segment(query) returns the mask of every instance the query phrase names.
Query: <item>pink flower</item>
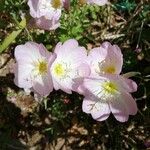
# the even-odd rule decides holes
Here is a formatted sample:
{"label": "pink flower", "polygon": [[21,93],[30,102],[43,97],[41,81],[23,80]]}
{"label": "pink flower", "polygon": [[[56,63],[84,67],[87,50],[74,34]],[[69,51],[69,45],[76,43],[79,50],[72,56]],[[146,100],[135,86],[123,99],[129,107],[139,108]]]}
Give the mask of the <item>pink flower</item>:
{"label": "pink flower", "polygon": [[30,8],[30,15],[34,18],[39,18],[44,16],[46,19],[50,19],[50,20],[54,17],[52,16],[58,15],[56,16],[61,16],[61,9],[63,5],[63,1],[61,0],[29,0],[28,3],[28,4]]}
{"label": "pink flower", "polygon": [[122,69],[123,61],[123,57],[120,48],[116,45],[112,45],[108,42],[104,42],[100,47],[92,49],[89,53],[88,58],[88,62],[91,68],[91,74],[95,75],[108,74],[120,74],[120,73]]}
{"label": "pink flower", "polygon": [[60,43],[57,44],[54,52],[56,53],[57,57],[53,63],[50,70],[51,70],[52,78],[55,90],[61,89],[67,93],[71,93],[72,90],[75,90],[73,86],[75,84],[74,79],[79,78],[81,78],[86,75],[89,74],[89,69],[86,63],[87,55],[86,49],[83,47],[81,47],[79,46],[77,41],[73,39],[67,40],[64,44]]}
{"label": "pink flower", "polygon": [[83,101],[82,108],[85,113],[91,114],[93,118],[99,121],[101,121],[106,120],[109,116],[111,112],[112,112],[114,116],[118,121],[123,122],[127,121],[130,114],[131,115],[135,115],[137,112],[137,106],[135,101],[132,97],[130,93],[136,91],[137,87],[136,83],[129,79],[123,78],[122,76],[116,75],[106,75],[104,76],[100,76],[85,78],[83,82],[82,88],[86,91],[85,97]]}
{"label": "pink flower", "polygon": [[102,6],[108,3],[108,0],[87,0],[87,3],[93,4],[91,3],[96,4],[98,4],[96,5]]}
{"label": "pink flower", "polygon": [[35,22],[37,26],[38,27],[42,29],[51,30],[56,29],[59,25],[59,20],[61,16],[61,10],[64,4],[64,2],[69,1],[67,0],[29,0],[28,3],[28,4],[30,8],[30,14],[34,19],[35,17]]}
{"label": "pink flower", "polygon": [[55,58],[55,55],[52,55],[52,53],[48,52],[46,48],[41,44],[39,44],[32,42],[27,42],[26,44],[17,46],[15,49],[16,66],[15,69],[14,74],[15,72],[15,77],[14,81],[17,86],[26,90],[31,90],[37,93],[41,96],[46,96],[53,90],[53,86],[51,77],[50,70],[49,69],[52,63]]}
{"label": "pink flower", "polygon": [[41,29],[48,30],[53,30],[57,29],[60,25],[60,24],[58,19],[54,19],[50,20],[49,19],[45,19],[45,17],[40,17],[42,18],[38,18],[34,19],[34,22],[37,27]]}

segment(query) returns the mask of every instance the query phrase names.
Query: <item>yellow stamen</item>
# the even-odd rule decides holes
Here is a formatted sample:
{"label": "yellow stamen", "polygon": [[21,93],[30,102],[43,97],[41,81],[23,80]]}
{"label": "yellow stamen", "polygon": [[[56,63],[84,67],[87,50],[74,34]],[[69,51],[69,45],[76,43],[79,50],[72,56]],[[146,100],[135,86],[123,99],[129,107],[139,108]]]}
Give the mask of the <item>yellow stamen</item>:
{"label": "yellow stamen", "polygon": [[106,92],[108,93],[106,94],[115,94],[117,90],[117,85],[115,83],[111,82],[105,82],[105,84],[104,82],[102,86],[105,91]]}
{"label": "yellow stamen", "polygon": [[114,74],[116,70],[114,66],[108,66],[110,67],[106,67],[104,70],[105,73]]}
{"label": "yellow stamen", "polygon": [[52,7],[56,9],[60,8],[62,4],[61,1],[62,0],[52,0],[51,3]]}
{"label": "yellow stamen", "polygon": [[79,4],[82,5],[86,4],[87,2],[87,0],[79,0]]}
{"label": "yellow stamen", "polygon": [[65,72],[64,68],[63,68],[62,64],[56,64],[55,68],[54,66],[54,73],[55,71],[56,75],[61,76],[63,76]]}
{"label": "yellow stamen", "polygon": [[37,66],[37,67],[39,74],[43,75],[43,74],[47,73],[47,67],[48,69],[47,62],[45,61],[40,61]]}

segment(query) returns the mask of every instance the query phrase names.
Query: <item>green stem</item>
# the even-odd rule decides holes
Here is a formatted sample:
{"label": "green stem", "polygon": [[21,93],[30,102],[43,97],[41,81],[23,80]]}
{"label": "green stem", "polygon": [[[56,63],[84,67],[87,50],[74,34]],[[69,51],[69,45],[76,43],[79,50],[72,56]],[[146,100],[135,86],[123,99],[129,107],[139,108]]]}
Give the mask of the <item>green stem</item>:
{"label": "green stem", "polygon": [[6,37],[0,46],[0,53],[1,53],[12,43],[21,32],[26,26],[26,19],[24,18],[19,24],[19,29],[15,31],[14,31]]}

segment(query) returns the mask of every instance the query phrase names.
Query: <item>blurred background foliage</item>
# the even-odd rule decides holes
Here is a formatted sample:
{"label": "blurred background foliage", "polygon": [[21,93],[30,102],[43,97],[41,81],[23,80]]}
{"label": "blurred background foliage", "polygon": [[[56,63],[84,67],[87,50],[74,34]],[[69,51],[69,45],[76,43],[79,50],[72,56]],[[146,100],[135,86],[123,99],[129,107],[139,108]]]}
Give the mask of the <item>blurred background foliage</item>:
{"label": "blurred background foliage", "polygon": [[[28,149],[32,148],[39,149],[84,149],[98,149],[103,150],[107,149],[118,150],[126,149],[141,150],[150,147],[150,63],[150,6],[148,0],[112,0],[109,5],[101,7],[94,5],[81,5],[78,0],[72,0],[70,10],[64,10],[61,19],[61,26],[55,31],[45,31],[34,28],[31,28],[29,10],[25,0],[0,0],[0,43],[13,31],[19,29],[19,23],[24,16],[27,19],[28,25],[5,51],[5,52],[0,55],[0,60],[4,58],[5,63],[0,66],[0,140],[0,149],[5,150],[9,149],[13,150],[18,149]],[[47,47],[49,51],[52,51],[55,46],[59,41],[63,42],[70,38],[74,38],[78,40],[80,45],[85,46],[88,50],[99,45],[104,41],[109,41],[112,43],[119,45],[124,55],[124,63],[122,73],[133,72],[137,72],[137,75],[132,78],[138,83],[138,91],[133,95],[137,101],[139,111],[137,115],[130,118],[127,123],[119,123],[111,116],[106,122],[96,122],[88,115],[82,112],[81,107],[83,97],[75,93],[68,95],[60,91],[55,91],[41,103],[39,104],[34,100],[33,95],[26,96],[23,90],[17,88],[13,83],[13,75],[8,72],[3,75],[1,73],[4,66],[9,67],[12,62],[14,49],[16,45],[23,44],[27,41],[32,40],[39,43],[43,43]]]}

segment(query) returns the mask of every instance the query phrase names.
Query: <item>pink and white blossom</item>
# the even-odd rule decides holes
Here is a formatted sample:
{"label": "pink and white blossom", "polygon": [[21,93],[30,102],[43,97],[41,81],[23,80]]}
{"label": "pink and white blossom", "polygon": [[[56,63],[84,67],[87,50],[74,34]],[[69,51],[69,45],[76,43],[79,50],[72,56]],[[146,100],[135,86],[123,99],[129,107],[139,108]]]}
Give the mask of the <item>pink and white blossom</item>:
{"label": "pink and white blossom", "polygon": [[59,20],[61,16],[61,12],[64,5],[69,4],[65,1],[69,1],[67,0],[29,0],[28,3],[28,4],[30,8],[30,14],[35,20],[35,25],[38,25],[36,26],[42,29],[51,30],[58,28],[60,24],[59,25]]}
{"label": "pink and white blossom", "polygon": [[104,76],[100,76],[85,78],[83,82],[82,88],[86,91],[85,97],[83,101],[82,108],[85,113],[91,114],[94,119],[98,121],[102,121],[107,119],[109,117],[110,113],[113,113],[114,117],[120,122],[124,122],[128,120],[129,115],[135,115],[137,112],[137,106],[135,101],[132,97],[130,93],[135,91],[137,90],[137,86],[135,82],[129,79],[123,78],[122,76],[116,75],[106,75]]}
{"label": "pink and white blossom", "polygon": [[88,2],[86,3],[92,4],[96,4],[100,6],[102,6],[108,3],[108,0],[85,0]]}
{"label": "pink and white blossom", "polygon": [[120,48],[116,45],[112,45],[108,42],[103,42],[101,46],[97,48],[93,48],[89,53],[88,58],[88,62],[90,66],[91,70],[91,74],[94,75],[98,75],[98,76],[102,74],[120,74],[122,69],[123,61],[123,57]]}
{"label": "pink and white blossom", "polygon": [[30,15],[34,18],[39,18],[44,16],[47,19],[51,20],[53,17],[53,16],[57,15],[55,16],[61,16],[61,9],[63,6],[63,1],[61,0],[29,0],[28,3],[28,4],[30,8]]}
{"label": "pink and white blossom", "polygon": [[55,48],[54,53],[56,53],[57,57],[53,63],[50,70],[51,70],[52,78],[55,90],[61,89],[67,93],[71,93],[73,89],[74,90],[75,90],[73,86],[75,85],[74,79],[78,78],[82,78],[87,75],[89,74],[89,68],[87,64],[86,65],[87,54],[86,49],[83,47],[79,46],[77,41],[73,39],[69,39],[71,40],[68,40],[62,44],[63,43],[58,43]]}
{"label": "pink and white blossom", "polygon": [[22,45],[18,45],[15,49],[15,54],[16,64],[14,72],[15,73],[15,77],[14,81],[17,86],[26,90],[30,90],[40,95],[41,96],[47,96],[53,90],[53,86],[51,76],[49,69],[52,63],[55,58],[55,55],[47,51],[47,50],[42,44],[38,44],[33,42],[27,42],[26,44]]}
{"label": "pink and white blossom", "polygon": [[41,29],[48,30],[53,30],[57,29],[60,25],[59,19],[55,19],[49,20],[50,19],[45,19],[45,17],[42,17],[34,19],[34,25],[39,28]]}

